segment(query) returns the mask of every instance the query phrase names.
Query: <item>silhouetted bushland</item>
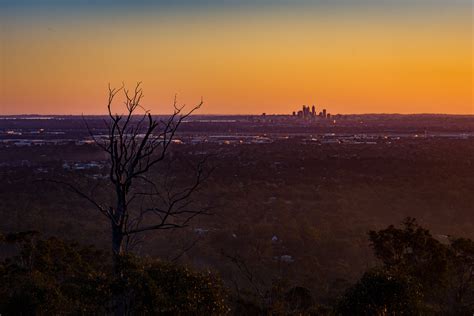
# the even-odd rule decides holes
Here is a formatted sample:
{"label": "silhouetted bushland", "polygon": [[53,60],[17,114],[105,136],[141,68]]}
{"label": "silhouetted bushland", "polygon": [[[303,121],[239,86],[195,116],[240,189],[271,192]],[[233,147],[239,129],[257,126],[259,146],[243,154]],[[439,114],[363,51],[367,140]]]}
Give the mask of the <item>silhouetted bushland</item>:
{"label": "silhouetted bushland", "polygon": [[474,308],[474,284],[473,280],[474,262],[474,242],[468,239],[441,236],[441,241],[433,237],[429,231],[421,226],[412,218],[407,218],[400,229],[392,225],[380,231],[370,231],[369,236],[374,253],[381,265],[366,272],[360,281],[346,291],[337,308],[337,313],[341,315],[472,315]]}
{"label": "silhouetted bushland", "polygon": [[157,260],[134,257],[130,255],[122,258],[120,262],[123,275],[119,278],[111,273],[112,260],[106,254],[91,247],[85,247],[55,238],[41,238],[37,232],[23,232],[14,234],[1,235],[2,247],[15,254],[6,258],[0,262],[0,313],[7,315],[32,314],[46,315],[69,314],[107,314],[114,310],[113,301],[118,295],[126,300],[126,314],[144,314],[169,313],[219,315],[228,313],[226,292],[219,278],[210,273],[198,272],[188,268]]}

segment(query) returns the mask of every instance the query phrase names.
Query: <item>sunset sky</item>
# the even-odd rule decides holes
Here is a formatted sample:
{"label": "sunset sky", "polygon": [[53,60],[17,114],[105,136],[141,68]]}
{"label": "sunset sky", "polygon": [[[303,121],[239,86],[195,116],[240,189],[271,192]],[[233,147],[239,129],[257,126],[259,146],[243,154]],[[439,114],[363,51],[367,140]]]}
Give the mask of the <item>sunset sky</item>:
{"label": "sunset sky", "polygon": [[156,113],[168,113],[175,92],[181,102],[191,105],[203,98],[206,104],[200,113],[233,114],[289,113],[304,104],[323,106],[333,113],[447,113],[474,114],[473,100],[473,9],[471,0],[352,0],[224,1],[180,0],[170,1],[80,0],[60,1],[24,0],[0,0],[0,114],[104,114],[108,82],[117,87],[123,82],[130,85],[142,80],[145,94],[144,106]]}

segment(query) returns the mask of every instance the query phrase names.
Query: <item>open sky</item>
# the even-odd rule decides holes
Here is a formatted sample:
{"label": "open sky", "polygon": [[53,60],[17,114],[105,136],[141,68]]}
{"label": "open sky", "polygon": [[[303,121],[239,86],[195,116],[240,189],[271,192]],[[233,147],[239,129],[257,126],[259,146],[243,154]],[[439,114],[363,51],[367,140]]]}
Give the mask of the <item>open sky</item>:
{"label": "open sky", "polygon": [[304,104],[326,107],[331,113],[447,113],[474,114],[473,97],[473,6],[471,0],[265,0],[257,1],[207,0],[128,0],[0,0],[0,114],[101,114],[105,112],[108,82],[117,87],[123,82],[131,86],[142,80],[145,94],[144,105],[154,113],[168,113],[175,94],[182,103],[193,104],[204,98],[205,106],[199,113],[232,114],[289,113]]}

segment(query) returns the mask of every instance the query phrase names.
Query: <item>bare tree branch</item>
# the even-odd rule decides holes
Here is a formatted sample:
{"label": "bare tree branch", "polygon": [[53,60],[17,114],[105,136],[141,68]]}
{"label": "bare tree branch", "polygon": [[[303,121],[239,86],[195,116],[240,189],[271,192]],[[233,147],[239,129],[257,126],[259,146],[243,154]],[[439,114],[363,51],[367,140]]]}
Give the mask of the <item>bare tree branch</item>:
{"label": "bare tree branch", "polygon": [[[157,178],[149,172],[166,159],[171,145],[182,122],[202,106],[203,100],[189,110],[185,111],[185,105],[178,105],[176,95],[173,102],[173,113],[166,119],[155,119],[141,104],[144,96],[140,81],[131,90],[127,89],[124,84],[118,88],[112,88],[109,83],[108,90],[107,109],[108,119],[104,121],[107,132],[106,138],[95,134],[83,116],[91,140],[108,155],[109,165],[108,178],[113,188],[114,204],[108,206],[95,200],[93,196],[86,194],[74,185],[60,181],[49,180],[64,186],[93,205],[110,220],[112,232],[112,248],[115,255],[120,255],[135,244],[139,243],[142,239],[134,235],[144,232],[161,229],[171,229],[187,227],[190,221],[198,215],[209,214],[209,208],[193,210],[191,197],[209,176],[204,167],[206,160],[201,161],[197,164],[195,178],[191,184],[183,189],[177,190],[168,186],[169,173],[164,174],[164,178]],[[123,113],[117,112],[112,108],[118,92],[123,92]],[[164,180],[165,187],[158,186],[158,180]],[[146,218],[148,225],[142,225]]]}

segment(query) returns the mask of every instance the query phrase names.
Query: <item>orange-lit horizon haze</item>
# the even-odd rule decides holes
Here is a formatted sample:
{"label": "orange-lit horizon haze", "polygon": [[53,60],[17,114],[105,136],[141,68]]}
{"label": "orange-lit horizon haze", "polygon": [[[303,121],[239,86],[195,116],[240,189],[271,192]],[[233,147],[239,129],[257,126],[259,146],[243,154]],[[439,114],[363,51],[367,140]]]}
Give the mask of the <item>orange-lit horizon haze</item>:
{"label": "orange-lit horizon haze", "polygon": [[175,93],[182,103],[193,105],[203,97],[205,103],[199,114],[232,114],[289,113],[304,104],[326,107],[332,113],[429,113],[474,114],[473,105],[472,4],[458,0],[457,5],[431,4],[424,2],[420,5],[345,5],[335,6],[311,4],[246,6],[206,6],[154,7],[132,10],[125,7],[111,13],[103,8],[8,6],[1,14],[1,62],[0,115],[21,114],[104,114],[108,83],[118,88],[123,82],[131,88],[138,81],[143,82],[144,106],[157,114],[169,112]]}

